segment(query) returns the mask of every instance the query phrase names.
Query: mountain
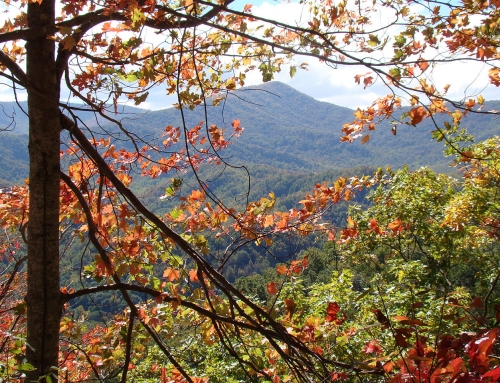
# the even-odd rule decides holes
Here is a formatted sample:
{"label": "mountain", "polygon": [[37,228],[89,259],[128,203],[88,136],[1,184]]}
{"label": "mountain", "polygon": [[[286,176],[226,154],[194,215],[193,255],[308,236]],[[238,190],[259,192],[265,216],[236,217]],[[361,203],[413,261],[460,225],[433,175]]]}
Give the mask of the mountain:
{"label": "mountain", "polygon": [[[389,165],[396,168],[406,164],[414,168],[426,165],[441,171],[449,171],[448,165],[451,161],[442,156],[443,145],[432,140],[430,133],[434,128],[427,120],[416,127],[398,125],[397,136],[391,135],[389,123],[379,126],[371,135],[371,140],[364,146],[359,140],[352,143],[340,143],[340,130],[343,124],[353,120],[353,110],[316,100],[282,83],[271,82],[254,87],[246,87],[228,95],[226,101],[217,107],[209,106],[183,111],[187,127],[195,126],[204,119],[206,111],[208,125],[229,126],[233,119],[239,119],[245,130],[241,137],[234,140],[229,149],[220,154],[233,165],[263,165],[276,172],[284,170],[300,173],[305,173],[367,165],[374,167]],[[2,103],[4,113],[0,113],[0,129],[8,127],[15,117],[15,126],[13,130],[0,132],[0,182],[21,182],[27,175],[27,156],[25,150],[27,146],[27,117],[15,103]],[[182,126],[181,111],[174,108],[156,111],[148,111],[138,108],[124,107],[119,117],[125,128],[149,141],[159,137],[167,125]],[[494,117],[469,113],[463,125],[469,127],[479,140],[497,134],[498,124]],[[97,118],[90,112],[79,111],[76,115],[98,135],[101,130],[100,126],[119,140],[119,131],[103,118]],[[500,109],[500,102],[494,101],[487,104],[485,109]],[[26,110],[26,103],[20,103],[21,107]]]}

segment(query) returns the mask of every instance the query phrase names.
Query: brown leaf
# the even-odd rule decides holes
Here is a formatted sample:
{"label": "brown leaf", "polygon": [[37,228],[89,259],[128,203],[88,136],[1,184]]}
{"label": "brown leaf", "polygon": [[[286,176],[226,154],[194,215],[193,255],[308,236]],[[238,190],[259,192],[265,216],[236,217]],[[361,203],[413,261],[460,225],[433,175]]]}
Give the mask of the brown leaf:
{"label": "brown leaf", "polygon": [[372,311],[375,315],[378,322],[383,325],[385,326],[389,326],[390,323],[388,318],[383,314],[381,310],[377,309],[373,309]]}
{"label": "brown leaf", "polygon": [[410,344],[406,341],[405,337],[400,334],[396,334],[395,336],[396,344],[401,347],[404,348],[406,348],[410,346]]}
{"label": "brown leaf", "polygon": [[287,320],[291,320],[292,317],[296,309],[296,305],[294,301],[291,299],[285,299],[284,301],[285,305],[285,309],[287,313],[286,318]]}
{"label": "brown leaf", "polygon": [[427,115],[427,111],[426,110],[423,106],[419,106],[410,110],[409,114],[410,120],[410,124],[415,125],[419,124]]}

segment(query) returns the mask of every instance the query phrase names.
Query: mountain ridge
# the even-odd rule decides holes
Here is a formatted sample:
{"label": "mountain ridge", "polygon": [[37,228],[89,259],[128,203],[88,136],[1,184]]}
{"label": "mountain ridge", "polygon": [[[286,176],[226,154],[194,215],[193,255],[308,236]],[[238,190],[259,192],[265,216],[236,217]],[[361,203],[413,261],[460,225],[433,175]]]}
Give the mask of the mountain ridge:
{"label": "mountain ridge", "polygon": [[[219,154],[235,165],[253,164],[270,166],[278,171],[284,169],[298,173],[319,172],[330,169],[340,169],[366,165],[378,167],[390,166],[396,168],[408,163],[412,167],[429,166],[439,171],[447,171],[450,160],[442,157],[443,145],[432,140],[430,132],[435,128],[427,119],[416,127],[398,125],[397,136],[392,136],[389,123],[382,124],[371,135],[371,140],[365,146],[358,140],[352,143],[340,143],[341,127],[354,119],[354,110],[314,99],[281,82],[270,82],[257,86],[245,87],[229,94],[219,107],[207,106],[183,111],[187,127],[195,126],[207,116],[207,125],[214,124],[221,127],[230,126],[232,120],[239,119],[245,130],[240,138],[234,140],[231,146]],[[0,182],[21,182],[27,175],[27,136],[22,135],[27,132],[27,117],[15,103],[0,103],[4,113],[0,113],[0,129],[5,128],[15,119],[15,129],[11,132],[0,132]],[[167,125],[182,126],[181,110],[173,108],[152,111],[126,106],[119,109],[126,114],[118,116],[126,128],[141,137],[160,139],[162,133]],[[463,124],[470,127],[480,140],[497,133],[498,125],[492,116],[469,114]],[[92,113],[77,111],[77,116],[97,133],[102,128],[115,133],[118,138],[119,132],[104,119],[95,117]],[[491,101],[485,106],[489,109],[500,109],[500,101]],[[27,105],[20,103],[24,110]],[[438,120],[444,119],[438,115]]]}

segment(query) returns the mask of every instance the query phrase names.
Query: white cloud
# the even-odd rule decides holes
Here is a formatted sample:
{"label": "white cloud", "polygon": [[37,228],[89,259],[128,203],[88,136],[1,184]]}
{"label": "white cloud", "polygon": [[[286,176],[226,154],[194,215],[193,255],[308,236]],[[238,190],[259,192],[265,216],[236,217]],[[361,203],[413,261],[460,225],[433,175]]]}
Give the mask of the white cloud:
{"label": "white cloud", "polygon": [[[290,79],[288,73],[288,67],[284,67],[282,73],[276,75],[275,80],[281,81],[317,99],[352,108],[369,105],[377,98],[391,92],[383,86],[381,81],[366,89],[355,83],[354,78],[356,74],[366,73],[368,70],[362,67],[345,66],[333,69],[315,59],[296,57],[297,64],[303,61],[308,63],[309,71],[305,72],[299,70],[294,78]],[[445,85],[450,84],[448,96],[455,100],[461,100],[481,94],[487,99],[498,99],[498,89],[490,85],[487,74],[489,67],[480,62],[468,61],[457,62],[435,65],[427,80],[435,85],[438,90],[442,91]],[[289,4],[266,2],[252,8],[254,15],[275,19],[292,24],[299,24],[307,21],[307,10],[303,5],[295,3]],[[387,8],[382,8],[371,18],[372,28],[382,27],[392,20],[391,12]],[[255,85],[261,83],[261,75],[258,71],[248,75],[248,85]],[[393,53],[393,47],[388,43],[386,48],[378,56],[372,55],[372,59],[383,56],[391,57]],[[388,31],[387,35],[394,34],[400,27],[395,27]],[[427,56],[434,53],[427,51]],[[378,38],[382,38],[380,33]]]}
{"label": "white cloud", "polygon": [[[383,96],[389,93],[387,88],[383,87],[380,81],[365,90],[362,85],[355,83],[354,76],[369,71],[362,67],[345,66],[333,69],[316,59],[304,57],[295,57],[295,64],[308,63],[308,71],[298,70],[294,78],[290,78],[288,65],[283,66],[282,72],[276,74],[274,80],[283,82],[317,99],[352,108],[369,106],[377,97]],[[451,63],[436,66],[429,80],[435,84],[438,89],[442,89],[446,84],[450,84],[448,95],[452,98],[458,100],[481,94],[487,99],[498,99],[498,90],[488,84],[487,72],[489,68],[481,63],[468,61]],[[305,25],[309,18],[308,5],[297,2],[287,3],[268,1],[236,0],[241,7],[247,3],[254,3],[252,10],[255,15],[294,25]],[[144,108],[153,110],[167,108],[177,101],[174,96],[167,96],[164,87],[160,85],[151,90],[148,100],[139,106]],[[371,20],[373,28],[382,26],[392,19],[390,11],[383,7]],[[246,85],[259,85],[262,81],[262,74],[256,70],[247,74]],[[13,101],[12,90],[5,85],[0,87],[0,101]],[[161,43],[165,37],[151,32],[146,32],[145,39],[156,45]],[[388,57],[393,53],[393,49],[389,43],[383,53]],[[25,99],[25,94],[21,93],[18,98]]]}

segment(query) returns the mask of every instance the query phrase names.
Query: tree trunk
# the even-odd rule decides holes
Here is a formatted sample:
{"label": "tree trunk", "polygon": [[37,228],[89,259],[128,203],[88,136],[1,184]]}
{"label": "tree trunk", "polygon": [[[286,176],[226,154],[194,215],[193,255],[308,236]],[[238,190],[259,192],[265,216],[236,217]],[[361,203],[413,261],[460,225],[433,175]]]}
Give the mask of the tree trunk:
{"label": "tree trunk", "polygon": [[[37,369],[28,374],[27,381],[39,380],[41,376],[45,376],[52,372],[52,382],[56,381],[58,372],[52,368],[58,366],[59,332],[62,309],[59,275],[59,181],[60,162],[59,158],[60,138],[60,123],[58,106],[59,96],[59,84],[56,76],[55,45],[53,40],[45,37],[37,40],[31,40],[26,44],[27,64],[29,125],[29,149],[30,163],[29,190],[28,257],[27,320],[27,359]],[[55,0],[43,0],[40,5],[36,2],[28,2],[28,24],[30,28],[51,26],[55,21]]]}

